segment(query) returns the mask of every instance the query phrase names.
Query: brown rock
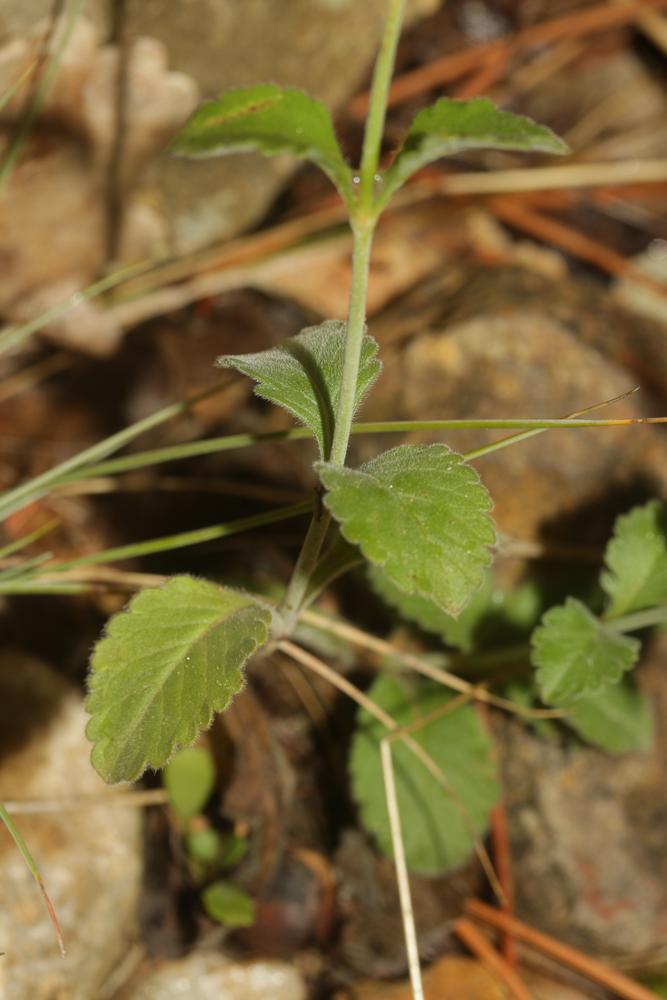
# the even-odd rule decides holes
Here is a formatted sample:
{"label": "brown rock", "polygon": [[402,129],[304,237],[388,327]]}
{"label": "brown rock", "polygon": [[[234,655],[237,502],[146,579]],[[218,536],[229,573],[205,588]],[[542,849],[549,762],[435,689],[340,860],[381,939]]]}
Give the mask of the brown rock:
{"label": "brown rock", "polygon": [[522,726],[506,723],[500,733],[503,780],[509,817],[518,912],[523,920],[585,951],[640,960],[642,955],[662,945],[667,924],[667,862],[664,850],[665,809],[664,778],[667,761],[667,640],[664,634],[654,641],[647,664],[640,669],[640,680],[653,701],[656,723],[655,745],[650,754],[634,753],[612,757],[589,747],[565,746],[540,740]]}

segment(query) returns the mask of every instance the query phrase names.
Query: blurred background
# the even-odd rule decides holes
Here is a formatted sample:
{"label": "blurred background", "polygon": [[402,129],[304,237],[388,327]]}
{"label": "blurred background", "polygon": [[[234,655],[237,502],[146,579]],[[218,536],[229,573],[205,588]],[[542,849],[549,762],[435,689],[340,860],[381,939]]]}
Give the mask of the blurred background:
{"label": "blurred background", "polygon": [[[129,445],[128,453],[235,433],[280,431],[289,417],[254,398],[249,381],[212,368],[217,355],[265,349],[321,319],[346,317],[351,242],[341,204],[323,175],[288,158],[245,154],[195,162],[173,157],[166,148],[201,99],[261,81],[301,87],[331,107],[346,155],[358,163],[371,67],[387,4],[379,0],[3,0],[0,11],[0,490],[9,490],[139,419],[219,383],[222,388]],[[251,684],[203,742],[215,763],[215,781],[194,825],[242,844],[227,866],[257,905],[251,927],[222,927],[201,902],[206,866],[196,864],[157,775],[132,792],[105,788],[90,767],[82,701],[88,655],[106,620],[139,587],[169,573],[186,572],[273,592],[287,580],[306,522],[297,520],[245,535],[90,568],[77,576],[80,594],[0,594],[0,789],[43,871],[65,934],[69,957],[61,959],[37,891],[7,833],[0,829],[0,992],[10,1000],[146,1000],[150,998],[406,998],[406,962],[392,865],[360,829],[345,770],[354,709],[337,694],[276,657],[274,672],[251,671]],[[492,100],[549,126],[568,142],[572,154],[559,160],[497,152],[461,154],[418,173],[384,216],[378,231],[369,289],[370,331],[379,342],[385,372],[361,413],[367,419],[562,417],[640,387],[602,417],[667,414],[667,3],[660,0],[410,0],[390,102],[384,151],[388,162],[418,109],[441,95]],[[667,753],[663,711],[653,752],[614,758],[497,718],[491,722],[503,777],[518,917],[590,954],[658,983],[667,961],[664,767]],[[667,491],[667,440],[660,426],[554,432],[483,458],[478,469],[493,497],[501,541],[495,580],[505,589],[536,581],[542,593],[588,593],[616,514]],[[206,526],[310,497],[313,486],[311,445],[296,441],[216,454],[65,484],[11,513],[0,529],[2,549],[35,532],[28,557],[68,559]],[[462,870],[413,883],[423,959],[431,963],[432,998],[501,998],[509,995],[451,936],[465,897],[488,893],[479,863],[473,859]],[[325,608],[412,647],[428,650],[354,576],[325,598]],[[616,996],[534,956],[525,975],[535,1000]],[[640,671],[659,720],[667,700],[665,633],[652,641]],[[325,657],[362,684],[372,666],[335,642]],[[503,435],[469,430],[443,438],[461,452]],[[365,436],[352,444],[355,463],[379,451],[379,439]],[[90,297],[85,290],[106,278],[110,289]]]}

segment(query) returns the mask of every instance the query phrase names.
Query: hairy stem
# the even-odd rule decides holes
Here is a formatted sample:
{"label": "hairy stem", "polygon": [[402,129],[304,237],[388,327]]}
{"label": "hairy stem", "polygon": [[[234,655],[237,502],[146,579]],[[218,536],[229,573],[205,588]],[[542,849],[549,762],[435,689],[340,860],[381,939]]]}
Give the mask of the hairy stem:
{"label": "hairy stem", "polygon": [[[351,220],[354,242],[351,286],[348,312],[345,354],[332,446],[328,461],[338,465],[344,465],[352,426],[361,353],[366,321],[366,306],[372,241],[379,211],[375,203],[375,177],[378,166],[386,111],[386,104],[404,12],[405,0],[390,0],[381,47],[376,61],[371,91],[370,108],[365,130],[360,171],[358,202],[352,207]],[[318,503],[280,609],[287,635],[293,629],[306,594],[310,578],[317,565],[331,521],[330,516]]]}
{"label": "hairy stem", "polygon": [[344,464],[348,446],[354,413],[360,358],[365,330],[367,290],[372,242],[375,222],[362,225],[353,223],[354,239],[352,282],[349,305],[343,372],[336,416],[334,434],[330,458],[331,463],[338,465]]}
{"label": "hairy stem", "polygon": [[331,521],[331,515],[318,503],[316,507],[284,597],[279,609],[284,633],[289,635],[294,629],[307,591],[310,579],[316,567]]}
{"label": "hairy stem", "polygon": [[367,215],[374,217],[377,213],[373,211],[375,187],[385,120],[388,94],[395,61],[395,57],[405,9],[405,0],[390,0],[381,46],[375,64],[370,97],[369,110],[365,129],[360,174],[359,206]]}
{"label": "hairy stem", "polygon": [[605,624],[607,628],[616,632],[627,633],[646,628],[667,624],[667,607],[663,606],[658,606],[605,621]]}

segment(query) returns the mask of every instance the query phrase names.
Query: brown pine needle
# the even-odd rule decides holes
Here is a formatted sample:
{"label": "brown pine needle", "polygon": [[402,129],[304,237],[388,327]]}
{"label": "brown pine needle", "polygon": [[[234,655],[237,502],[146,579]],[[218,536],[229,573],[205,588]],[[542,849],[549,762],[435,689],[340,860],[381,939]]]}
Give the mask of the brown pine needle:
{"label": "brown pine needle", "polygon": [[475,955],[494,977],[502,981],[516,1000],[535,1000],[521,980],[516,972],[503,957],[488,941],[480,932],[470,920],[462,918],[455,923],[453,930],[467,948]]}
{"label": "brown pine needle", "polygon": [[[629,24],[649,12],[660,10],[667,6],[667,0],[631,0],[610,5],[606,2],[528,27],[513,35],[472,47],[464,51],[445,56],[396,78],[389,93],[388,106],[392,107],[435,87],[441,87],[476,69],[489,55],[508,49],[513,53],[529,47],[548,44],[566,38],[580,38],[612,28]],[[361,94],[349,105],[349,114],[354,118],[364,118],[368,108],[368,94]]]}
{"label": "brown pine needle", "polygon": [[660,1000],[655,993],[616,970],[586,955],[577,949],[529,926],[515,918],[507,915],[482,902],[473,899],[466,902],[465,909],[469,914],[498,929],[508,931],[520,940],[613,991],[624,1000]]}

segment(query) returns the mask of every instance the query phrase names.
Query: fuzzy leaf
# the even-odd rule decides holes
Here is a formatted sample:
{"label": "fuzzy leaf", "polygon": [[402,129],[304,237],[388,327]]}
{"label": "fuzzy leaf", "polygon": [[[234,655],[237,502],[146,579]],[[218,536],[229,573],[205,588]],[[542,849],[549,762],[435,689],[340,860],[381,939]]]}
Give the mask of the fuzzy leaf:
{"label": "fuzzy leaf", "polygon": [[649,701],[640,691],[628,682],[611,684],[592,694],[588,694],[574,702],[563,721],[571,727],[585,740],[611,753],[649,750],[653,740],[653,718]]}
{"label": "fuzzy leaf", "polygon": [[388,579],[406,594],[417,593],[429,598],[450,614],[458,614],[480,585],[491,558],[488,547],[495,543],[495,530],[489,514],[491,501],[476,472],[462,457],[441,443],[427,446],[400,446],[382,454],[357,469],[344,468],[321,462],[316,467],[328,492],[324,499],[348,541],[359,546],[369,561],[382,567]]}
{"label": "fuzzy leaf", "polygon": [[[218,367],[233,368],[247,375],[258,383],[254,390],[257,395],[286,409],[311,430],[316,437],[322,457],[328,457],[333,437],[335,418],[341,386],[346,336],[346,324],[339,321],[326,321],[318,326],[307,328],[281,346],[252,354],[224,356],[217,360]],[[364,335],[355,402],[357,408],[382,369],[377,356],[377,343],[372,337]]]}
{"label": "fuzzy leaf", "polygon": [[563,706],[620,680],[623,673],[632,668],[639,655],[640,643],[635,639],[614,632],[597,619],[579,600],[569,597],[563,605],[551,608],[543,617],[541,624],[532,635],[532,660],[537,669],[536,679],[542,699],[548,703]]}
{"label": "fuzzy leaf", "polygon": [[86,734],[93,743],[92,764],[107,782],[136,780],[147,768],[159,769],[164,766],[176,750],[191,743],[202,729],[211,724],[214,713],[223,711],[243,685],[242,666],[267,639],[272,613],[247,596],[192,577],[181,576],[170,579],[162,588],[146,590],[138,594],[124,610],[110,619],[105,636],[97,645],[92,658],[87,707],[91,717]]}
{"label": "fuzzy leaf", "polygon": [[202,811],[212,793],[215,782],[215,770],[211,754],[204,747],[191,747],[181,751],[168,763],[165,769],[163,779],[171,804],[182,820],[187,821]]}
{"label": "fuzzy leaf", "polygon": [[457,618],[446,613],[431,600],[418,594],[407,595],[389,580],[383,570],[376,566],[370,566],[368,572],[372,588],[384,601],[390,605],[404,618],[417,624],[426,631],[440,636],[446,644],[470,653],[474,648],[477,628],[489,608],[493,593],[493,577],[488,574],[479,590],[476,591]]}
{"label": "fuzzy leaf", "polygon": [[[392,746],[397,793],[408,865],[412,872],[433,876],[461,865],[474,848],[471,830],[482,836],[499,792],[494,770],[491,742],[473,708],[467,705],[457,707],[410,734],[432,758],[448,780],[457,799],[446,792],[409,748],[397,741]],[[391,856],[392,848],[380,756],[379,742],[387,733],[383,726],[364,711],[360,711],[352,747],[350,765],[354,797],[360,805],[362,822],[376,837],[383,851]],[[401,726],[410,724],[449,704],[453,696],[437,685],[413,685],[404,679],[381,675],[369,691],[369,696]]]}
{"label": "fuzzy leaf", "polygon": [[613,536],[606,549],[605,558],[607,569],[601,576],[601,585],[610,598],[608,617],[615,617],[663,603],[667,600],[667,505],[664,501],[654,500],[629,512],[616,520]]}
{"label": "fuzzy leaf", "polygon": [[334,130],[330,112],[323,103],[296,89],[285,89],[272,84],[230,90],[217,100],[206,101],[198,108],[171,146],[176,154],[192,157],[209,157],[245,150],[256,150],[266,155],[290,153],[314,162],[327,174],[344,198],[350,199],[352,189],[352,174],[343,156]]}
{"label": "fuzzy leaf", "polygon": [[472,149],[488,149],[542,152],[556,154],[568,153],[568,146],[548,128],[537,124],[529,118],[501,110],[486,98],[459,100],[444,97],[418,112],[393,163],[386,172],[384,180],[383,204],[414,173],[427,164],[441,157]]}

